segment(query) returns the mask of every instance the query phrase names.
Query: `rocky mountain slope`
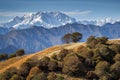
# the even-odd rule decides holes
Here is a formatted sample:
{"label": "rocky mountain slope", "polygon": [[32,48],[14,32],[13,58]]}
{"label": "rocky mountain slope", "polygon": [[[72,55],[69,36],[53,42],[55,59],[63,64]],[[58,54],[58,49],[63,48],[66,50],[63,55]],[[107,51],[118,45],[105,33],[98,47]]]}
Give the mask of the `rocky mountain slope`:
{"label": "rocky mountain slope", "polygon": [[[67,33],[75,32],[79,32],[83,34],[83,37],[81,41],[85,41],[88,37],[92,35],[95,36],[99,37],[104,36],[108,37],[110,39],[119,38],[120,36],[120,24],[118,21],[117,23],[111,24],[110,23],[105,25],[101,27],[93,25],[86,25],[75,23],[71,24],[67,24],[63,26],[52,28],[48,29],[48,28],[41,27],[37,27],[35,26],[31,28],[27,29],[15,30],[8,33],[3,36],[4,35],[0,35],[0,50],[1,48],[0,52],[3,53],[3,52],[6,53],[14,52],[17,49],[25,49],[26,53],[31,53],[36,52],[40,50],[42,50],[46,48],[54,45],[61,44],[62,42],[61,38]],[[11,51],[9,50],[8,49],[8,48],[12,48]]]}

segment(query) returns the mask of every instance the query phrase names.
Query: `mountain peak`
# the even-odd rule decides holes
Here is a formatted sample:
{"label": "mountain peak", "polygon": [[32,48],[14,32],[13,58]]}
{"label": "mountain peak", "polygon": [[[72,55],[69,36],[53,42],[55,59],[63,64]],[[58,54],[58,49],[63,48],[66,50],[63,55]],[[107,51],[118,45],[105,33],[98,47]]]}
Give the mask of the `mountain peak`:
{"label": "mountain peak", "polygon": [[64,25],[68,23],[73,23],[77,21],[73,18],[72,18],[65,14],[57,11],[53,12],[43,12],[39,11],[41,12],[32,13],[22,16],[24,17],[19,17],[17,16],[13,18],[13,19],[6,23],[1,24],[3,25],[3,27],[11,28],[11,27],[16,29],[20,29],[31,28],[29,27],[34,25],[37,26],[42,26],[46,28],[58,27],[59,26]]}

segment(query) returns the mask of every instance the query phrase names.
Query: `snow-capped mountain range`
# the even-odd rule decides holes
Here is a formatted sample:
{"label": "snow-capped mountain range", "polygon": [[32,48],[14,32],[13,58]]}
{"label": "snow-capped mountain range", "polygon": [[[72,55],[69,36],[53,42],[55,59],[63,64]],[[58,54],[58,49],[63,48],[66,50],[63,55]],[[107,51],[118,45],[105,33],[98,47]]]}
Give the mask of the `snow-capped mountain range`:
{"label": "snow-capped mountain range", "polygon": [[0,26],[0,54],[3,53],[13,53],[17,50],[20,49],[24,49],[27,53],[36,52],[54,45],[57,45],[62,43],[61,38],[62,37],[67,33],[76,32],[81,32],[83,35],[82,41],[85,41],[88,37],[92,35],[97,37],[106,36],[111,39],[118,38],[120,38],[120,21],[109,19],[111,18],[107,19],[98,21],[77,21],[73,18],[72,18],[67,15],[60,12],[36,12],[38,13],[34,13],[26,15],[25,15],[22,17],[16,17],[9,21],[5,23],[1,23]]}
{"label": "snow-capped mountain range", "polygon": [[5,23],[1,23],[0,26],[6,28],[20,29],[24,29],[29,28],[32,26],[44,26],[46,28],[58,27],[64,25],[68,23],[73,23],[77,21],[75,19],[68,16],[67,15],[60,12],[36,12],[38,13],[33,13],[24,15],[23,17],[19,17],[17,16]]}
{"label": "snow-capped mountain range", "polygon": [[24,29],[29,28],[33,26],[43,26],[45,28],[49,28],[62,26],[68,23],[72,23],[76,22],[86,25],[90,24],[94,25],[101,26],[107,23],[111,23],[112,24],[116,22],[120,21],[120,20],[114,20],[110,18],[102,19],[103,20],[88,21],[89,20],[77,21],[76,19],[69,16],[63,13],[59,12],[35,12],[37,13],[32,13],[24,15],[25,16],[19,17],[17,16],[7,22],[3,23],[0,23],[0,29],[1,27],[4,28],[8,28],[10,32],[12,30]]}
{"label": "snow-capped mountain range", "polygon": [[86,25],[90,24],[100,26],[102,26],[108,23],[114,24],[116,22],[120,22],[120,20],[115,20],[110,18],[106,18],[106,19],[97,20],[91,21],[87,20],[79,21],[77,22],[85,25]]}

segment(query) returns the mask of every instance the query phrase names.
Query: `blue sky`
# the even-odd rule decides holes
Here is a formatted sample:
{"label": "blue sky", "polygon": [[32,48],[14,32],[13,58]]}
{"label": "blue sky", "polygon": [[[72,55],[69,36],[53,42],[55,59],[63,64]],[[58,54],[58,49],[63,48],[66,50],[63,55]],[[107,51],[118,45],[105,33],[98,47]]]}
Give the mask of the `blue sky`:
{"label": "blue sky", "polygon": [[65,13],[71,16],[72,17],[76,18],[78,20],[96,20],[108,18],[108,17],[114,19],[120,19],[120,0],[0,0],[0,22],[3,22],[7,21],[12,18],[16,16],[21,16],[25,14],[32,13],[30,12],[47,11],[60,11]]}

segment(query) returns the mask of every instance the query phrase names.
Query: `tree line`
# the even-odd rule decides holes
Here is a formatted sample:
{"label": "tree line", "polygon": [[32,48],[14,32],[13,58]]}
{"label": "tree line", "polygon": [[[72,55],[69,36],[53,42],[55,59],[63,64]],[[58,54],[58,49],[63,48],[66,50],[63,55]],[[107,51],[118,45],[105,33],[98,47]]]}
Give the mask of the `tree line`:
{"label": "tree line", "polygon": [[19,56],[23,56],[25,53],[24,49],[19,49],[21,50],[17,50],[15,53],[11,54],[0,54],[0,61],[4,61],[4,60],[8,59]]}

